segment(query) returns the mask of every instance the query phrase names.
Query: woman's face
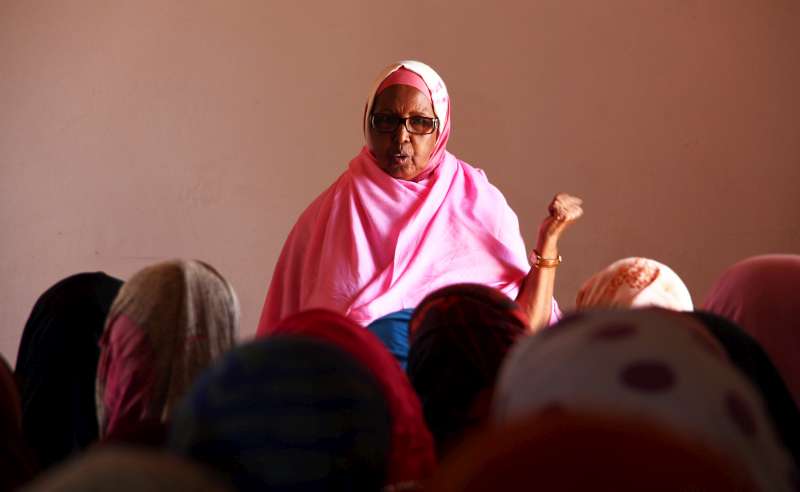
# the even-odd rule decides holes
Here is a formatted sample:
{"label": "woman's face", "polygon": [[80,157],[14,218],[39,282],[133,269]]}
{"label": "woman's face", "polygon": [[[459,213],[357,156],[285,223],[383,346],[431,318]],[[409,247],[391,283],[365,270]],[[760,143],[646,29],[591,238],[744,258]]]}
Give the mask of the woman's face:
{"label": "woman's face", "polygon": [[[383,171],[397,179],[412,180],[426,169],[438,135],[438,130],[430,134],[419,135],[410,133],[402,123],[394,132],[388,133],[377,132],[370,124],[368,128],[367,145]],[[435,117],[430,100],[416,88],[405,85],[392,85],[381,92],[374,102],[372,109],[373,114],[395,115],[404,118],[412,116]]]}

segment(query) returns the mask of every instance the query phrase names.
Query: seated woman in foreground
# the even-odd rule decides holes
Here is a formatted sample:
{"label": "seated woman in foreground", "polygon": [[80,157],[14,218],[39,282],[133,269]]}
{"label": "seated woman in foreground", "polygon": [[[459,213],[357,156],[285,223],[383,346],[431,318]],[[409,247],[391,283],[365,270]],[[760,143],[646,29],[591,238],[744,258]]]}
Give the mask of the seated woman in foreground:
{"label": "seated woman in foreground", "polygon": [[364,326],[389,313],[417,306],[428,293],[447,285],[468,282],[490,286],[517,300],[526,312],[533,330],[559,317],[553,297],[555,267],[559,264],[558,241],[565,228],[582,215],[581,200],[566,194],[556,195],[540,228],[536,249],[529,255],[522,240],[517,217],[499,190],[490,184],[485,174],[446,151],[451,129],[449,96],[444,82],[431,67],[416,61],[405,61],[388,66],[378,77],[368,95],[362,124],[366,143],[345,172],[303,212],[286,240],[271,281],[258,328],[260,334],[272,331],[280,320],[305,309],[326,308],[342,314]]}

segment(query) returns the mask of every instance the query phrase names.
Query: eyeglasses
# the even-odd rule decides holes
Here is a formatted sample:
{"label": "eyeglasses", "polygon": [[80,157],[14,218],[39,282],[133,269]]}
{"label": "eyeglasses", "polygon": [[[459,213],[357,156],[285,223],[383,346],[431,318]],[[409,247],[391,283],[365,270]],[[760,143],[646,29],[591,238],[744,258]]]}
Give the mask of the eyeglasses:
{"label": "eyeglasses", "polygon": [[374,113],[370,115],[370,122],[373,129],[380,133],[392,133],[396,131],[402,123],[410,134],[423,135],[434,133],[438,126],[438,119],[434,117],[412,116],[404,118],[394,115],[388,114]]}

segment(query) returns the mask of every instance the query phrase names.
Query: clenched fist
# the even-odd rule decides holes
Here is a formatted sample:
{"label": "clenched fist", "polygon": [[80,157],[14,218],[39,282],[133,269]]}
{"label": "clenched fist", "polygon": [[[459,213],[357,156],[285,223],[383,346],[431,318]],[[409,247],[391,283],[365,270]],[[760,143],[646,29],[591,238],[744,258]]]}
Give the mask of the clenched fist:
{"label": "clenched fist", "polygon": [[583,214],[583,200],[577,197],[564,193],[558,193],[553,199],[548,207],[549,214],[543,221],[540,227],[539,234],[539,244],[542,245],[549,243],[556,243],[565,229],[579,219]]}

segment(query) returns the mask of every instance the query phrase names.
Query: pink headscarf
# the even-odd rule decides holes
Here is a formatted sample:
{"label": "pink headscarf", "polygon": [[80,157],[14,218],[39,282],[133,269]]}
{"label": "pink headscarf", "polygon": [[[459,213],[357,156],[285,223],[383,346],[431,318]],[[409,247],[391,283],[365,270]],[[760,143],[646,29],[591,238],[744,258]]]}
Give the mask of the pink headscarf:
{"label": "pink headscarf", "polygon": [[258,328],[260,334],[271,332],[281,319],[305,309],[326,308],[338,312],[363,325],[391,312],[414,307],[430,292],[453,283],[479,283],[496,288],[512,298],[516,297],[521,281],[529,271],[526,248],[520,233],[518,220],[501,193],[487,179],[483,172],[459,160],[445,149],[451,130],[449,97],[444,83],[434,70],[421,62],[405,61],[386,68],[373,84],[367,99],[363,123],[366,136],[369,116],[377,89],[388,76],[403,67],[419,75],[428,87],[436,116],[440,119],[440,131],[430,159],[429,173],[418,181],[396,179],[382,171],[366,146],[350,163],[346,171],[303,212],[288,237],[274,271]]}
{"label": "pink headscarf", "polygon": [[796,403],[800,405],[800,309],[800,255],[766,255],[749,258],[736,264],[723,273],[711,290],[704,304],[704,309],[728,318],[737,323],[760,342],[783,377]]}

